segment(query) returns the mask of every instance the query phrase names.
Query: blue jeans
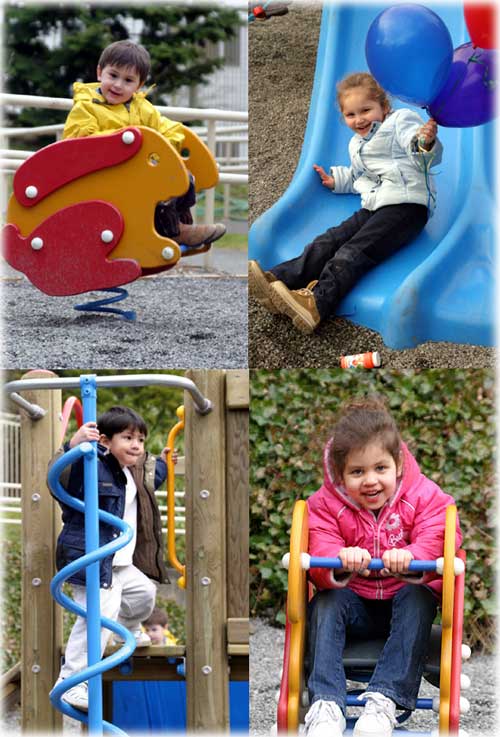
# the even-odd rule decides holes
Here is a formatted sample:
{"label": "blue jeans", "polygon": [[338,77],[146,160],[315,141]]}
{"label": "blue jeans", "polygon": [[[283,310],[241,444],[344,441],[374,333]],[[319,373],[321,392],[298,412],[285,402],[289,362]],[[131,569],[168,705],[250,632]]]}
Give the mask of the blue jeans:
{"label": "blue jeans", "polygon": [[346,678],[342,660],[346,638],[371,639],[383,637],[387,639],[366,690],[382,693],[400,706],[410,710],[414,709],[422,675],[432,624],[436,613],[437,603],[433,593],[425,586],[409,584],[399,590],[392,600],[372,600],[361,597],[348,588],[327,590],[316,593],[309,606],[309,656],[310,670],[308,682],[311,703],[319,699],[336,702],[344,713],[346,705]]}

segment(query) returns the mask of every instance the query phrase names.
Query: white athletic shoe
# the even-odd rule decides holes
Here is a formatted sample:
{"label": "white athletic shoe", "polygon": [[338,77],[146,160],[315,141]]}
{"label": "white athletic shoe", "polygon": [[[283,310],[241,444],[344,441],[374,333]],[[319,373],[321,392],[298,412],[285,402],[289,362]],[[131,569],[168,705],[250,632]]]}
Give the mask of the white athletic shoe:
{"label": "white athletic shoe", "polygon": [[[135,636],[136,647],[148,647],[152,645],[152,641],[148,634],[140,630],[135,631],[131,633]],[[123,639],[116,635],[115,634],[114,640],[115,644],[120,645],[124,643]]]}
{"label": "white athletic shoe", "polygon": [[341,710],[335,702],[323,700],[316,700],[309,709],[305,717],[305,732],[308,737],[342,737],[344,731],[346,727],[346,722]]}
{"label": "white athletic shoe", "polygon": [[366,692],[360,697],[360,700],[366,700],[364,711],[358,719],[355,724],[353,732],[353,737],[392,737],[393,733],[393,728],[397,723],[395,716],[396,706],[394,702],[389,698],[378,692]]}
{"label": "white athletic shoe", "polygon": [[87,712],[88,710],[88,686],[87,682],[82,682],[72,687],[62,695],[62,700],[77,709]]}

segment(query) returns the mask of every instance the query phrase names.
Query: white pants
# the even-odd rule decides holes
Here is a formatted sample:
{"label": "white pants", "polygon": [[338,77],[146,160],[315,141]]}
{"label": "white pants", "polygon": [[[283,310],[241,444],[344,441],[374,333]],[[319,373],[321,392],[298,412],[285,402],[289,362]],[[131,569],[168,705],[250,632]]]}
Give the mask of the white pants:
{"label": "white pants", "polygon": [[[127,566],[113,567],[111,588],[106,589],[100,588],[100,603],[101,615],[118,622],[132,632],[140,631],[140,623],[149,617],[154,608],[156,596],[156,588],[153,582],[132,564]],[[66,678],[87,666],[87,641],[86,620],[78,615],[69,637],[65,653],[65,662],[61,669],[59,678]],[[76,603],[86,608],[86,586],[72,585],[73,597]],[[101,628],[101,657],[111,633],[107,628]]]}

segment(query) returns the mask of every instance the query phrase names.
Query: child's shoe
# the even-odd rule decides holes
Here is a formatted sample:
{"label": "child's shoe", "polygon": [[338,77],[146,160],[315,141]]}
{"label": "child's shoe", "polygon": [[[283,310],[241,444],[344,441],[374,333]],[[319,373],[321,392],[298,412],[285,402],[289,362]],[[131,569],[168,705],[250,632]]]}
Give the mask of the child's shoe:
{"label": "child's shoe", "polygon": [[310,283],[307,288],[295,290],[289,290],[283,282],[277,281],[270,285],[270,291],[272,302],[278,310],[292,319],[294,326],[300,331],[304,333],[312,333],[318,326],[321,320],[312,289],[317,284],[317,280]]}
{"label": "child's shoe", "polygon": [[309,709],[305,717],[305,732],[308,737],[342,737],[344,731],[346,727],[346,722],[341,710],[334,701],[316,700]]}
{"label": "child's shoe", "polygon": [[397,723],[395,716],[396,705],[391,699],[378,692],[366,692],[358,699],[367,700],[363,712],[356,722],[353,731],[353,737],[392,737],[393,733],[393,728]]}
{"label": "child's shoe", "polygon": [[[152,645],[151,639],[147,633],[140,630],[131,632],[134,636],[136,644],[136,647],[148,647]],[[124,644],[124,640],[117,635],[115,635],[114,640],[115,644],[120,645]]]}
{"label": "child's shoe", "polygon": [[170,238],[179,244],[191,247],[195,247],[212,243],[223,236],[226,231],[225,225],[219,223],[206,225],[190,225],[179,222],[178,226],[179,230],[179,234]]}
{"label": "child's shoe", "polygon": [[252,259],[248,263],[248,284],[249,290],[253,297],[267,310],[272,313],[277,314],[279,311],[272,302],[270,291],[270,285],[278,279],[270,272],[262,270],[258,262]]}
{"label": "child's shoe", "polygon": [[87,712],[88,710],[88,686],[87,682],[83,682],[74,686],[64,693],[62,695],[62,700],[77,709]]}

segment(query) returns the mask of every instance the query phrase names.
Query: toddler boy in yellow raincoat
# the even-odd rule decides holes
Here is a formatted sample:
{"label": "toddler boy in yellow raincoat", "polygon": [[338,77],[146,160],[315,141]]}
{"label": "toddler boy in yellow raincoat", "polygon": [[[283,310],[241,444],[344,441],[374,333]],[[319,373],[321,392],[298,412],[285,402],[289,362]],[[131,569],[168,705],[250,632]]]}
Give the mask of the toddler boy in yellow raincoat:
{"label": "toddler boy in yellow raincoat", "polygon": [[[149,52],[141,45],[126,40],[112,43],[103,50],[97,65],[97,82],[86,84],[76,81],[73,86],[74,104],[65,123],[63,138],[77,138],[112,132],[133,125],[143,125],[156,130],[162,135],[180,152],[184,139],[182,124],[164,117],[146,98],[147,92],[140,91],[150,72],[151,64]],[[185,195],[158,204],[155,213],[155,228],[159,233],[187,246],[194,246],[211,243],[225,234],[224,224],[193,225],[190,209],[195,203],[194,179],[190,174],[190,186]]]}

